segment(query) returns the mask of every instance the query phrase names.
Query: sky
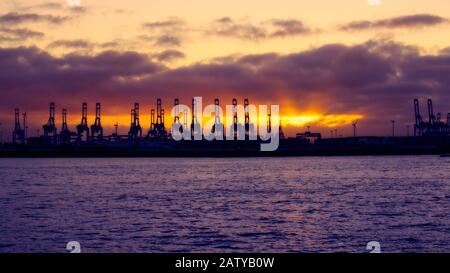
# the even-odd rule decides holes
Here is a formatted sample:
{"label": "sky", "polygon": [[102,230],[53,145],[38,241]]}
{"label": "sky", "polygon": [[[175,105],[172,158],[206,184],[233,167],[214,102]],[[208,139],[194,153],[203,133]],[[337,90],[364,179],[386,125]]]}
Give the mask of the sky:
{"label": "sky", "polygon": [[202,96],[206,103],[220,97],[222,105],[229,104],[235,96],[241,104],[246,97],[254,104],[280,104],[284,131],[289,135],[306,130],[306,126],[327,136],[336,128],[343,135],[352,135],[352,121],[358,120],[358,135],[387,135],[391,133],[391,119],[396,121],[398,135],[405,135],[414,121],[412,102],[414,98],[420,98],[424,115],[427,97],[433,99],[436,108],[445,118],[450,110],[450,45],[449,38],[450,0],[415,1],[395,0],[362,0],[318,0],[314,1],[290,0],[226,0],[108,0],[29,0],[25,1],[1,0],[0,5],[0,124],[6,140],[14,119],[14,107],[28,113],[29,135],[34,136],[46,121],[50,101],[57,104],[57,125],[60,126],[60,111],[67,107],[71,129],[79,122],[82,102],[88,102],[91,124],[96,101],[102,103],[103,124],[110,133],[117,121],[123,134],[128,130],[130,110],[135,102],[141,103],[141,122],[144,127],[149,127],[149,113],[158,98],[162,98],[165,108],[170,108],[175,97],[188,106],[193,96]]}

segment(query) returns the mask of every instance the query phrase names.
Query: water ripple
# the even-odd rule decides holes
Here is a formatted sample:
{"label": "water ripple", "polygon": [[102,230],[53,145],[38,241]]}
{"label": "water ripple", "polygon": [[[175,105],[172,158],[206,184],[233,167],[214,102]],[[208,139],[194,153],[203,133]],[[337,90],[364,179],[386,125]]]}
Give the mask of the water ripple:
{"label": "water ripple", "polygon": [[84,252],[329,252],[364,252],[368,241],[380,241],[385,252],[450,252],[450,171],[448,159],[430,156],[410,157],[393,157],[357,157],[186,159],[0,159],[0,235],[0,252],[65,252],[66,242],[76,240],[80,242]]}

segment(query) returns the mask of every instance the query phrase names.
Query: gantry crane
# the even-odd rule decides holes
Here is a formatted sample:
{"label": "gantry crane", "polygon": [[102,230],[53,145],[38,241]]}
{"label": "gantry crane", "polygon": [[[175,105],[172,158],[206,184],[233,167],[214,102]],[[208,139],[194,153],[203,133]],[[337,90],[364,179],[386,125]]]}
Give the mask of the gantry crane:
{"label": "gantry crane", "polygon": [[135,103],[134,106],[134,107],[131,111],[131,120],[130,129],[128,133],[128,137],[130,141],[135,141],[140,139],[141,137],[142,139],[142,129],[140,125],[139,114],[139,103]]}
{"label": "gantry crane", "polygon": [[25,129],[26,123],[25,125],[26,119],[26,113],[24,116],[24,129],[22,129],[20,122],[20,111],[17,107],[15,110],[15,125],[12,138],[14,144],[24,144],[25,142]]}
{"label": "gantry crane", "polygon": [[77,124],[77,141],[79,142],[82,140],[84,132],[85,133],[86,139],[87,142],[89,139],[89,128],[87,120],[87,103],[83,103],[82,106],[82,115],[81,122],[78,126]]}
{"label": "gantry crane", "polygon": [[91,127],[91,139],[93,140],[97,139],[98,140],[102,140],[103,138],[103,128],[101,124],[101,105],[100,103],[96,103],[96,112],[95,121],[93,125]]}
{"label": "gantry crane", "polygon": [[47,124],[43,125],[44,136],[47,137],[51,137],[52,139],[52,141],[56,141],[57,131],[57,129],[55,125],[55,103],[51,102],[53,103],[50,103],[49,118]]}
{"label": "gantry crane", "polygon": [[72,133],[71,132],[68,128],[67,119],[67,111],[66,109],[62,109],[62,127],[59,135],[60,139],[60,143],[65,144],[70,143]]}

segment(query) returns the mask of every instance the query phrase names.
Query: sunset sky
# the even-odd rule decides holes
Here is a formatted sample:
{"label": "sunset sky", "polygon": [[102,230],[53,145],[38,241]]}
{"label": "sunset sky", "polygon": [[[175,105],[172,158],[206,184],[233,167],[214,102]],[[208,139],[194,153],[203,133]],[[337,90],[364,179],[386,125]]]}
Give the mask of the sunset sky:
{"label": "sunset sky", "polygon": [[351,122],[358,118],[358,133],[366,135],[386,135],[390,133],[390,120],[397,120],[398,134],[406,134],[406,126],[413,123],[412,99],[420,97],[424,116],[427,97],[433,98],[436,112],[441,112],[445,118],[450,109],[450,0],[381,0],[381,5],[369,5],[367,0],[317,0],[313,1],[293,0],[222,0],[95,0],[67,1],[29,0],[25,1],[1,0],[0,5],[0,120],[5,136],[12,126],[15,106],[29,114],[29,135],[33,135],[46,122],[49,102],[54,101],[57,106],[57,124],[59,128],[61,108],[68,108],[72,131],[79,121],[82,102],[88,102],[90,114],[94,112],[95,101],[103,104],[104,124],[111,133],[113,123],[119,122],[122,134],[128,130],[130,109],[135,101],[141,103],[142,126],[148,127],[150,108],[155,107],[156,98],[161,97],[166,108],[170,107],[177,96],[185,104],[189,104],[192,96],[202,96],[207,103],[218,96],[224,106],[235,96],[242,104],[245,97],[253,103],[280,104],[285,129],[290,135],[304,130],[307,126],[328,136],[331,129],[338,128],[341,135],[350,135],[352,131]]}

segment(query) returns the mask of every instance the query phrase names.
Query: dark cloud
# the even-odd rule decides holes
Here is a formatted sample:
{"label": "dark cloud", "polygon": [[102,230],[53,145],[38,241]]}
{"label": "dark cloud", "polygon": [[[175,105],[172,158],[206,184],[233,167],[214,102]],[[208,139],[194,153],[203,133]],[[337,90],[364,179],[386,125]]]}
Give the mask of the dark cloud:
{"label": "dark cloud", "polygon": [[38,4],[33,5],[29,5],[19,8],[20,11],[22,11],[26,12],[39,10],[46,11],[67,11],[71,12],[75,14],[79,14],[87,12],[87,8],[84,4],[84,6],[70,6],[65,3],[64,4],[62,0],[61,2],[46,2]]}
{"label": "dark cloud", "polygon": [[28,97],[25,101],[56,99],[60,98],[83,97],[92,92],[102,97],[108,94],[110,90],[117,91],[113,86],[134,77],[144,77],[161,71],[166,68],[160,65],[150,62],[148,56],[134,52],[125,52],[107,51],[95,56],[75,54],[70,54],[59,58],[52,56],[46,52],[34,47],[29,48],[20,47],[18,48],[0,49],[0,88],[5,92],[1,92],[1,101],[16,102],[19,98],[18,93],[23,98]]}
{"label": "dark cloud", "polygon": [[370,21],[368,20],[354,21],[340,27],[341,30],[353,31],[358,30],[364,30],[376,28],[388,28],[392,29],[397,28],[407,28],[428,27],[446,23],[449,23],[448,19],[439,16],[427,14],[417,14],[415,15],[411,15],[403,16],[380,20]]}
{"label": "dark cloud", "polygon": [[101,43],[98,45],[102,48],[116,48],[120,47],[122,41],[120,40],[115,40],[113,41],[112,41]]}
{"label": "dark cloud", "polygon": [[147,22],[143,24],[143,27],[150,30],[169,29],[179,28],[185,25],[184,21],[179,18],[175,17],[171,17],[166,20],[158,21]]}
{"label": "dark cloud", "polygon": [[144,34],[137,38],[143,41],[148,41],[152,42],[154,46],[159,47],[178,47],[182,45],[184,39],[183,37],[190,31],[187,27],[184,21],[177,17],[171,17],[166,20],[149,22],[143,24],[143,29],[151,35]]}
{"label": "dark cloud", "polygon": [[216,19],[215,22],[217,23],[226,24],[230,24],[234,23],[233,20],[229,17],[221,17],[223,18]]}
{"label": "dark cloud", "polygon": [[60,24],[69,20],[71,18],[67,16],[61,16],[45,14],[29,13],[22,13],[12,12],[6,14],[0,15],[0,23],[3,24],[19,24],[33,22],[43,22],[53,24]]}
{"label": "dark cloud", "polygon": [[229,17],[224,17],[213,21],[207,32],[206,30],[207,35],[213,35],[234,38],[257,41],[269,38],[276,38],[310,34],[314,31],[306,26],[302,21],[294,19],[273,19],[266,22],[262,22],[257,24],[253,24],[244,20],[234,20]]}
{"label": "dark cloud", "polygon": [[260,40],[266,38],[267,34],[266,30],[262,27],[254,25],[250,23],[244,22],[237,22],[229,17],[224,17],[213,21],[211,27],[206,31],[207,35],[213,35],[227,37],[236,38],[246,40]]}
{"label": "dark cloud", "polygon": [[[119,113],[126,114],[131,104],[136,100],[147,104],[161,96],[167,104],[177,97],[187,104],[193,96],[203,96],[206,102],[218,97],[227,102],[233,97],[248,97],[254,102],[280,103],[282,107],[293,106],[300,111],[313,108],[326,114],[355,113],[365,115],[360,125],[368,124],[366,131],[381,134],[389,125],[389,121],[395,118],[398,124],[412,124],[412,100],[416,97],[422,98],[433,97],[437,110],[445,113],[450,110],[450,56],[445,54],[431,55],[421,55],[417,48],[387,41],[370,41],[363,44],[352,46],[332,44],[309,50],[287,55],[272,53],[256,55],[233,56],[216,60],[212,63],[200,63],[173,69],[151,62],[147,56],[133,52],[108,51],[94,56],[82,55],[75,53],[58,58],[36,48],[0,48],[0,107],[3,112],[22,105],[35,111],[45,111],[45,107],[50,100],[78,107],[83,100],[100,100]],[[167,51],[151,57],[160,61],[184,56],[181,52]]]}
{"label": "dark cloud", "polygon": [[450,55],[440,55],[436,56],[425,56],[417,57],[406,60],[406,64],[403,70],[403,78],[408,81],[419,81],[424,83],[431,87],[441,87],[450,88]]}
{"label": "dark cloud", "polygon": [[42,38],[46,35],[45,34],[41,32],[35,31],[25,28],[14,28],[0,27],[0,42],[22,42],[26,40],[34,38],[34,39],[38,39]]}
{"label": "dark cloud", "polygon": [[169,62],[180,59],[185,58],[185,54],[183,52],[176,50],[165,50],[165,51],[155,54],[154,54],[151,56],[160,62]]}
{"label": "dark cloud", "polygon": [[101,42],[100,47],[105,48],[112,48],[119,47],[121,43],[119,42],[121,41],[114,40],[116,41],[111,41],[102,43]]}
{"label": "dark cloud", "polygon": [[264,54],[261,54],[247,55],[239,58],[238,61],[239,63],[252,66],[255,67],[266,64],[267,62],[272,61],[279,57],[278,54],[272,53],[268,53]]}
{"label": "dark cloud", "polygon": [[273,37],[282,37],[308,34],[312,32],[312,30],[304,25],[304,23],[298,20],[292,19],[284,20],[276,19],[272,21],[273,26],[277,28],[274,32],[270,34]]}
{"label": "dark cloud", "polygon": [[236,20],[230,17],[223,17],[212,21],[208,27],[196,29],[189,28],[184,21],[177,17],[173,17],[166,20],[143,23],[143,29],[149,32],[150,35],[144,34],[140,36],[140,40],[153,41],[155,46],[168,47],[179,47],[185,39],[183,37],[188,33],[199,31],[203,32],[206,36],[216,36],[253,41],[260,41],[265,39],[276,38],[289,37],[301,35],[307,35],[317,31],[305,25],[302,21],[294,19],[273,19],[255,24],[245,19]]}
{"label": "dark cloud", "polygon": [[28,9],[50,9],[59,10],[64,8],[68,5],[64,5],[60,2],[48,2],[44,3],[28,7]]}
{"label": "dark cloud", "polygon": [[152,46],[164,48],[168,48],[179,47],[182,45],[182,39],[183,38],[168,34],[157,35],[155,36],[145,35],[145,34],[137,37],[138,42],[150,43],[153,45]]}
{"label": "dark cloud", "polygon": [[450,55],[450,47],[448,47],[443,49],[439,52],[443,55]]}
{"label": "dark cloud", "polygon": [[181,46],[181,39],[178,37],[170,35],[161,35],[155,39],[155,45],[164,47],[167,46],[173,46],[177,47]]}
{"label": "dark cloud", "polygon": [[84,6],[71,6],[73,7],[69,7],[69,11],[73,13],[73,14],[77,14],[80,15],[85,13],[88,12],[88,8]]}
{"label": "dark cloud", "polygon": [[94,44],[87,40],[79,39],[75,39],[77,40],[58,40],[51,43],[46,47],[50,49],[62,47],[65,48],[87,49],[91,48],[95,45]]}

